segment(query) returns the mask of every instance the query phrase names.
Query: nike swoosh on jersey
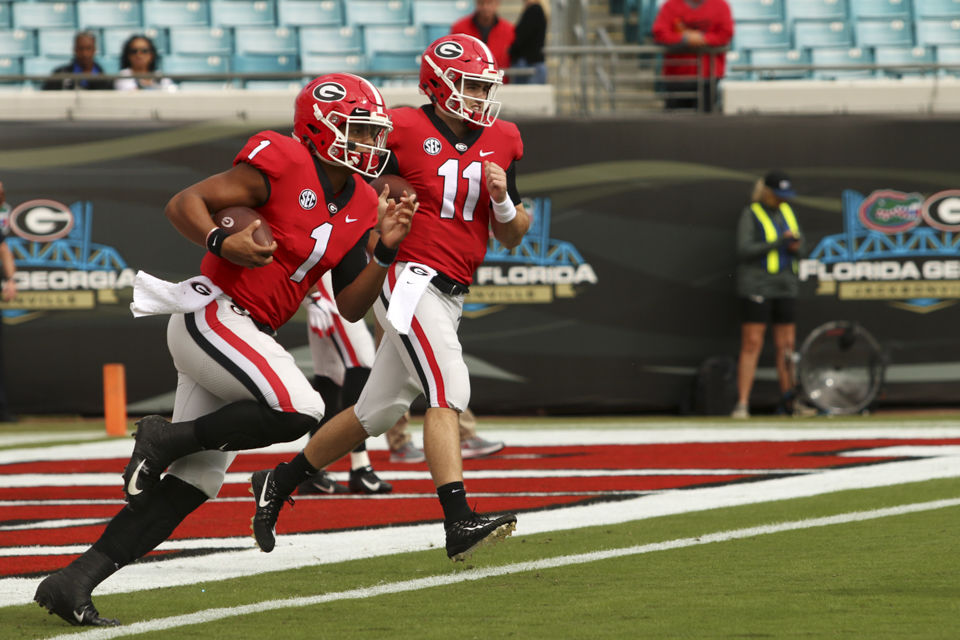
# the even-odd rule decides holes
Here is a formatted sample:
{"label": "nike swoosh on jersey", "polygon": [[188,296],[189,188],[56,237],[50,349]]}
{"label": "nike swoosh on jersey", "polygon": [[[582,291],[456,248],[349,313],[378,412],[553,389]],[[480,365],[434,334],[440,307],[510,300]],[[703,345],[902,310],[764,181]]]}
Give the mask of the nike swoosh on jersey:
{"label": "nike swoosh on jersey", "polygon": [[127,487],[127,493],[132,496],[139,495],[143,491],[137,487],[137,480],[140,472],[146,461],[146,459],[140,461],[133,474],[132,474]]}
{"label": "nike swoosh on jersey", "polygon": [[267,489],[271,480],[271,474],[268,474],[264,481],[263,488],[262,486],[261,494],[258,499],[258,506],[263,507],[269,506],[270,502],[269,500],[265,500]]}
{"label": "nike swoosh on jersey", "polygon": [[346,215],[345,220],[347,223],[351,223],[357,221],[357,218],[350,218],[348,215],[347,217]]}
{"label": "nike swoosh on jersey", "polygon": [[494,151],[480,151],[479,154],[481,157],[485,157],[494,153]]}

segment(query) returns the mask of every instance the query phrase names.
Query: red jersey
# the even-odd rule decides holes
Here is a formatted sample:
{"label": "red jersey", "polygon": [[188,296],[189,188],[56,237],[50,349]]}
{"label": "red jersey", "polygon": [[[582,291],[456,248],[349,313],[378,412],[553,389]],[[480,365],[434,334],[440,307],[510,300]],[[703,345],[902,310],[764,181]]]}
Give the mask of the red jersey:
{"label": "red jersey", "polygon": [[461,33],[472,36],[482,41],[487,45],[494,57],[497,67],[501,69],[506,69],[510,67],[511,61],[509,53],[509,49],[515,39],[515,28],[510,22],[498,17],[485,40],[474,20],[475,14],[470,14],[455,22],[451,27],[450,33],[455,34]]}
{"label": "red jersey", "polygon": [[470,285],[475,270],[485,257],[489,235],[491,204],[482,167],[483,161],[492,161],[506,170],[523,155],[522,139],[515,124],[498,119],[492,126],[471,131],[465,139],[456,139],[448,127],[434,114],[432,106],[428,105],[420,108],[404,107],[387,110],[395,127],[388,137],[388,143],[398,168],[398,173],[416,189],[419,205],[409,233],[400,245],[398,260],[423,263],[464,284]]}
{"label": "red jersey", "polygon": [[[659,10],[653,26],[653,36],[656,43],[670,46],[682,44],[682,32],[686,29],[698,30],[704,33],[705,42],[707,47],[722,47],[730,44],[734,31],[734,24],[730,8],[726,0],[703,0],[698,6],[693,6],[686,0],[668,0]],[[696,56],[692,54],[665,54],[662,72],[665,76],[697,76]],[[725,75],[725,54],[701,55],[701,76],[710,76],[712,61],[714,77],[721,78]]]}
{"label": "red jersey", "polygon": [[377,193],[357,174],[351,176],[340,193],[334,194],[319,161],[297,139],[270,131],[263,131],[251,137],[233,161],[235,165],[243,161],[258,169],[269,181],[269,200],[257,209],[269,225],[277,245],[272,262],[262,267],[246,268],[209,253],[203,259],[201,271],[255,319],[276,329],[289,320],[298,309],[306,294],[323,273],[335,266],[377,222]]}

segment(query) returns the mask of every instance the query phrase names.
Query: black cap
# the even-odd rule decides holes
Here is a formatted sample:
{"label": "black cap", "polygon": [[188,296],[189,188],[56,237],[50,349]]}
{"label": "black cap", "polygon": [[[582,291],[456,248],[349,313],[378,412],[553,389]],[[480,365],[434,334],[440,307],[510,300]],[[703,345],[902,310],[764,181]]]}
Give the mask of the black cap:
{"label": "black cap", "polygon": [[784,199],[788,199],[794,197],[796,193],[793,187],[792,182],[787,174],[778,170],[768,172],[764,179],[764,185],[772,190],[777,197]]}

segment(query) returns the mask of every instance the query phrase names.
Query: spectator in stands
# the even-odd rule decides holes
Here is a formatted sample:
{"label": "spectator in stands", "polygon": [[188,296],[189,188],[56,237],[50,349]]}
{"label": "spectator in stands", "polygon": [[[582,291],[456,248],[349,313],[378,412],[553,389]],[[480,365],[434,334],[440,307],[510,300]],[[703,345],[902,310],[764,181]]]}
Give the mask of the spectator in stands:
{"label": "spectator in stands", "polygon": [[[159,56],[152,40],[145,35],[137,34],[127,39],[123,46],[120,58],[120,75],[125,77],[115,79],[114,88],[121,91],[144,90],[163,90],[172,91],[177,88],[169,78],[161,77],[158,72]],[[152,73],[152,77],[139,75]]]}
{"label": "spectator in stands", "polygon": [[[103,68],[95,61],[97,46],[96,35],[90,31],[80,31],[74,37],[74,58],[67,64],[56,68],[50,73],[54,74],[104,74]],[[71,77],[65,78],[51,78],[44,83],[42,90],[68,90],[73,89],[106,90],[113,89],[113,81],[104,79],[83,79],[77,80]]]}
{"label": "spectator in stands", "polygon": [[656,43],[679,49],[663,56],[663,74],[667,91],[666,106],[667,110],[682,109],[696,109],[702,96],[702,110],[712,112],[717,95],[716,90],[718,80],[725,75],[725,53],[699,54],[689,52],[702,48],[726,47],[733,37],[734,27],[731,10],[726,0],[666,0],[657,14],[653,27],[653,35]]}
{"label": "spectator in stands", "polygon": [[795,216],[788,202],[795,194],[790,178],[782,171],[771,171],[755,185],[750,205],[744,208],[740,216],[737,235],[737,288],[742,314],[741,339],[737,382],[738,401],[731,415],[735,418],[749,418],[749,398],[768,323],[773,324],[773,334],[776,350],[776,369],[782,394],[781,409],[785,412],[792,412],[794,381],[789,360],[794,350],[796,330],[795,306],[799,285],[797,273],[798,258],[803,252],[802,236]]}
{"label": "spectator in stands", "polygon": [[546,66],[543,50],[545,43],[549,10],[548,5],[539,0],[525,0],[524,7],[515,28],[515,35],[513,43],[509,49],[512,68],[533,69],[533,75],[523,75],[515,76],[512,81],[517,84],[546,84],[547,80]]}
{"label": "spectator in stands", "polygon": [[507,69],[511,63],[509,49],[514,40],[514,26],[509,22],[499,17],[498,12],[501,0],[476,0],[474,13],[464,17],[453,24],[451,28],[451,33],[460,33],[470,35],[479,39],[485,43],[491,51],[498,66],[502,69]]}
{"label": "spectator in stands", "polygon": [[[13,278],[16,269],[13,255],[5,240],[5,231],[0,227],[0,280],[2,280],[2,289],[0,289],[0,298],[4,302],[10,302],[16,295],[17,291],[16,284]],[[2,332],[0,332],[0,422],[4,423],[11,422],[16,422],[16,418],[9,410],[7,403],[3,370],[2,339]],[[0,214],[9,212],[9,207],[5,201],[5,193],[2,182],[0,185]],[[0,318],[0,329],[2,329],[2,318]]]}

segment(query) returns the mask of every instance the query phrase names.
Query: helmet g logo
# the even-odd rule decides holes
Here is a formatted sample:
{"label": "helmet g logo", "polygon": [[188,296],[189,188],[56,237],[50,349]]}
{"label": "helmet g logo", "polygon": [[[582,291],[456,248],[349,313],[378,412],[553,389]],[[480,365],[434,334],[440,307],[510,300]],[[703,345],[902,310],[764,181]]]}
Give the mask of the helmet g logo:
{"label": "helmet g logo", "polygon": [[326,102],[335,102],[344,99],[347,94],[346,90],[340,83],[330,81],[322,83],[316,86],[313,92],[313,96],[318,100]]}
{"label": "helmet g logo", "polygon": [[463,47],[458,42],[452,41],[444,41],[437,45],[434,50],[438,57],[445,59],[455,59],[461,57],[464,52]]}

